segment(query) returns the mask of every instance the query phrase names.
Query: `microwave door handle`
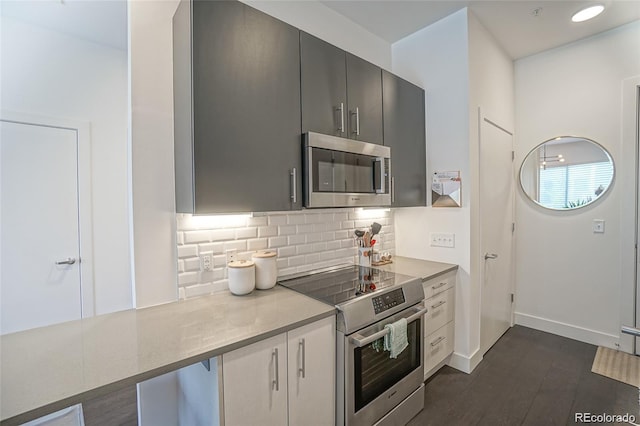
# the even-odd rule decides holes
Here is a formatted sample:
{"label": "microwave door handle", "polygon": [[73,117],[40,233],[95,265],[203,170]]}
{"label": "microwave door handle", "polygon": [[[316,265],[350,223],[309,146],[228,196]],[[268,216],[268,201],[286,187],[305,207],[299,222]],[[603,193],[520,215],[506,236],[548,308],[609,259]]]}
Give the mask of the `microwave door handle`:
{"label": "microwave door handle", "polygon": [[[351,343],[353,343],[355,347],[362,347],[375,341],[389,333],[389,329],[384,329],[371,335],[365,337],[358,333],[354,334],[350,339]],[[406,317],[407,323],[410,323],[421,317],[428,312],[428,308],[421,306],[415,307],[415,313],[407,318]]]}
{"label": "microwave door handle", "polygon": [[384,158],[379,157],[375,159],[374,170],[374,183],[376,180],[376,175],[378,175],[379,181],[379,186],[375,188],[375,192],[384,194],[386,189],[385,187],[384,170]]}

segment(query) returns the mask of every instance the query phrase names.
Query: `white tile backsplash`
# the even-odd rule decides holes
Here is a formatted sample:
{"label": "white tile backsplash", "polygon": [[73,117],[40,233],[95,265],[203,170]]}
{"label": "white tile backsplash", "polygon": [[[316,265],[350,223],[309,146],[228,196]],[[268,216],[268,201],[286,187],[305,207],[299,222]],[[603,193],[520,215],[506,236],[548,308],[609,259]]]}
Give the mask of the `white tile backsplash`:
{"label": "white tile backsplash", "polygon": [[[352,235],[356,225],[363,230],[373,222],[383,224],[381,234],[376,237],[376,249],[395,254],[393,211],[348,209],[324,209],[294,212],[254,213],[254,217],[246,216],[215,216],[207,217],[177,214],[179,275],[180,298],[207,294],[228,289],[225,250],[236,249],[238,259],[249,259],[255,250],[274,249],[278,254],[277,264],[280,276],[326,267],[348,262],[355,263],[357,259],[357,249]],[[213,254],[214,271],[200,271],[199,255],[205,253]]]}

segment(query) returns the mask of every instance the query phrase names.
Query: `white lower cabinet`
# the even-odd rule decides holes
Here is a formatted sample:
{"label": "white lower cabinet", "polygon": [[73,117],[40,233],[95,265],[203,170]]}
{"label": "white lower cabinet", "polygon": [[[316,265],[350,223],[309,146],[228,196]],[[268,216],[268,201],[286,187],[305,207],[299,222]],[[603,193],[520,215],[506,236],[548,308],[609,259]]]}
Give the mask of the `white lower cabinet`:
{"label": "white lower cabinet", "polygon": [[456,271],[452,271],[424,282],[423,287],[427,298],[424,302],[429,311],[425,315],[424,340],[424,362],[425,380],[436,372],[446,361],[447,357],[454,352],[454,327]]}
{"label": "white lower cabinet", "polygon": [[307,425],[327,426],[335,424],[335,369],[336,355],[335,344],[336,340],[335,319],[332,317],[327,320],[323,320],[288,332],[288,388],[289,410],[289,426]]}
{"label": "white lower cabinet", "polygon": [[223,411],[225,425],[287,425],[287,346],[286,333],[272,337],[222,355],[223,381]]}
{"label": "white lower cabinet", "polygon": [[335,317],[330,317],[258,342],[222,355],[223,413],[225,426],[274,425],[333,425],[335,421]]}

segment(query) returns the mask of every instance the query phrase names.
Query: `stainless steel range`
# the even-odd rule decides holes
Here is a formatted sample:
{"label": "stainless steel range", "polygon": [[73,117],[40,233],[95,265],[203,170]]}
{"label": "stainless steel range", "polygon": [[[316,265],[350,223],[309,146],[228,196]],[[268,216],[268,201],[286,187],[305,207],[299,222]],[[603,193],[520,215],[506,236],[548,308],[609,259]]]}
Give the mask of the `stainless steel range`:
{"label": "stainless steel range", "polygon": [[[338,309],[337,324],[337,425],[404,425],[424,407],[423,329],[424,314],[428,311],[423,304],[424,296],[421,279],[371,268],[351,265],[345,267],[313,273],[281,281],[281,285],[332,305]],[[407,321],[407,334],[409,346],[395,359],[390,358],[389,352],[382,350],[382,340],[388,331],[384,326],[405,317]]]}

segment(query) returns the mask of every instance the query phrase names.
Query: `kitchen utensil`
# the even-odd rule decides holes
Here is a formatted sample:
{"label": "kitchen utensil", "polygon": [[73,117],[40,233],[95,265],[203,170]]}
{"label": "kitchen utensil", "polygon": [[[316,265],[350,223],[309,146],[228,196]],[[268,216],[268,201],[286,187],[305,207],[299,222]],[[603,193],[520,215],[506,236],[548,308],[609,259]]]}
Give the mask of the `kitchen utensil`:
{"label": "kitchen utensil", "polygon": [[376,222],[373,222],[371,226],[371,235],[374,236],[378,234],[380,232],[382,225]]}
{"label": "kitchen utensil", "polygon": [[364,243],[364,247],[370,247],[371,235],[368,230],[364,234],[363,239]]}
{"label": "kitchen utensil", "polygon": [[357,228],[354,232],[357,237],[362,238],[364,235],[365,233],[366,232],[358,229]]}

